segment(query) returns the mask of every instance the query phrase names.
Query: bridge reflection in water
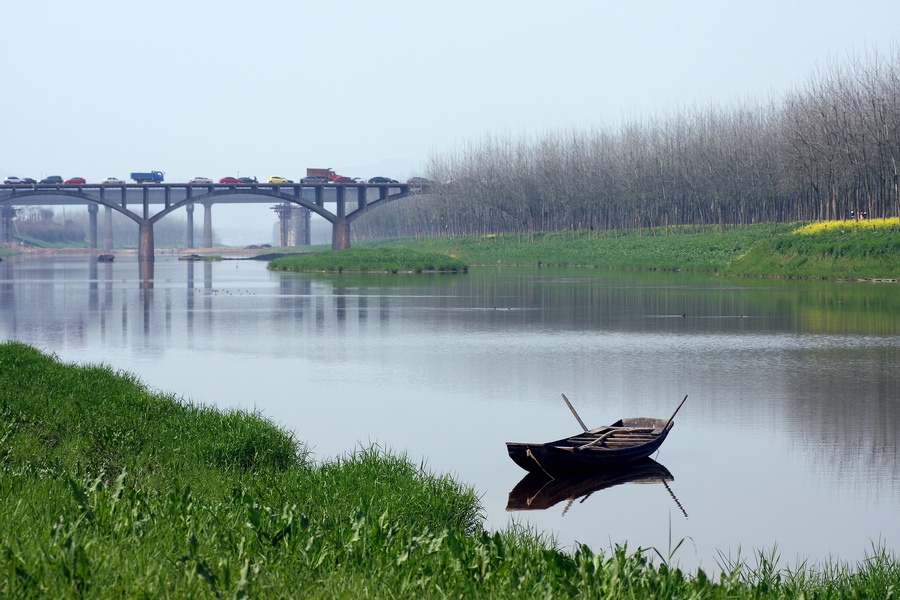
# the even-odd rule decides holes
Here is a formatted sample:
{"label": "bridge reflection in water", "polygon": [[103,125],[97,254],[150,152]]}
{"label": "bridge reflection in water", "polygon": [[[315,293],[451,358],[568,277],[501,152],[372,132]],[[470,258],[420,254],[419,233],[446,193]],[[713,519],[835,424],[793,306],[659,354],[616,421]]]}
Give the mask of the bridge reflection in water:
{"label": "bridge reflection in water", "polygon": [[[223,261],[181,261],[186,271],[184,284],[173,288],[171,280],[159,281],[155,289],[153,279],[141,279],[136,282],[138,293],[136,297],[123,290],[130,284],[121,277],[122,269],[132,269],[127,263],[100,262],[88,257],[83,257],[88,263],[88,289],[86,311],[79,319],[83,324],[97,320],[106,321],[113,306],[122,312],[123,328],[130,315],[139,315],[142,320],[140,332],[149,338],[162,329],[169,331],[177,327],[189,337],[198,324],[212,330],[214,315],[233,305],[237,316],[233,324],[218,320],[216,327],[246,329],[255,333],[273,327],[285,331],[293,329],[299,334],[312,333],[320,334],[328,329],[342,333],[346,327],[364,329],[372,325],[379,327],[386,326],[390,319],[390,298],[360,294],[353,286],[336,284],[326,275],[302,275],[294,278],[291,273],[279,273],[277,299],[273,305],[270,297],[258,299],[259,309],[253,309],[256,292],[238,287],[214,287],[214,270],[222,268]],[[40,302],[36,297],[22,295],[22,289],[10,283],[1,299],[9,307]],[[15,281],[15,270],[19,267],[12,261],[0,262],[0,280]],[[69,312],[81,312],[79,303],[70,301]],[[139,269],[154,271],[153,263],[141,263]],[[33,292],[39,296],[44,295],[39,287]],[[46,283],[52,287],[56,283],[51,279]],[[183,301],[176,297],[184,293]],[[47,303],[47,310],[55,310]],[[103,330],[109,329],[101,322]]]}

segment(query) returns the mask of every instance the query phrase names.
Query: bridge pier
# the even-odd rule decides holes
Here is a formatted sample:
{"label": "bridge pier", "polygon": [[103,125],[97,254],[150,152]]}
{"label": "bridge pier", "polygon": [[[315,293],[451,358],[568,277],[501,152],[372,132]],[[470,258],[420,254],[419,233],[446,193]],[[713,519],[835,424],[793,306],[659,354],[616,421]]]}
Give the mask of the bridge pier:
{"label": "bridge pier", "polygon": [[194,249],[194,230],[193,221],[194,207],[193,203],[189,203],[185,206],[187,214],[187,228],[186,245],[188,249]]}
{"label": "bridge pier", "polygon": [[154,268],[154,261],[139,261],[139,270],[140,288],[143,290],[149,290],[153,288]]}
{"label": "bridge pier", "polygon": [[155,259],[155,253],[153,231],[153,225],[150,219],[143,219],[139,221],[139,245],[138,258],[140,262],[153,262]]}
{"label": "bridge pier", "polygon": [[289,203],[283,203],[273,207],[272,207],[278,217],[279,229],[279,238],[278,245],[281,247],[285,247],[289,245],[289,240],[290,210]]}
{"label": "bridge pier", "polygon": [[332,233],[332,250],[350,249],[350,223],[346,218],[346,207],[345,190],[342,185],[337,191],[336,198],[336,207],[335,214],[336,218],[332,223],[333,228]]}
{"label": "bridge pier", "polygon": [[211,211],[212,203],[210,202],[202,202],[204,209],[203,239],[203,248],[212,248],[213,244]]}
{"label": "bridge pier", "polygon": [[292,245],[297,246],[307,246],[311,244],[310,221],[310,212],[308,209],[294,205],[292,209],[290,217],[291,223]]}
{"label": "bridge pier", "polygon": [[311,245],[310,220],[311,212],[306,208],[286,202],[280,205],[273,207],[279,220],[279,238],[278,245],[282,247]]}
{"label": "bridge pier", "polygon": [[14,207],[7,205],[2,205],[0,208],[0,242],[5,243],[12,243],[12,223],[17,211]]}
{"label": "bridge pier", "polygon": [[350,222],[343,216],[337,219],[333,222],[332,241],[332,250],[336,250],[347,249],[351,247],[350,242]]}
{"label": "bridge pier", "polygon": [[302,208],[292,204],[290,215],[290,241],[289,245],[294,246],[304,245],[302,235]]}
{"label": "bridge pier", "polygon": [[97,216],[99,211],[99,205],[91,202],[87,206],[89,217],[89,247],[93,249],[98,249],[98,220]]}
{"label": "bridge pier", "polygon": [[106,206],[105,211],[104,238],[104,249],[111,250],[113,246],[113,227],[112,222],[113,212],[112,207]]}

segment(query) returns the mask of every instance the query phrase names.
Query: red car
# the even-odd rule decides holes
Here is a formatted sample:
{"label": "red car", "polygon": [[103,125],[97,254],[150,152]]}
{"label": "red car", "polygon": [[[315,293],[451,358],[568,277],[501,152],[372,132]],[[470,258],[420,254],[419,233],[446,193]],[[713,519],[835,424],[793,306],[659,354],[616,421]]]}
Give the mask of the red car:
{"label": "red car", "polygon": [[353,179],[349,177],[343,176],[341,176],[334,179],[333,179],[331,183],[336,184],[341,184],[354,183]]}
{"label": "red car", "polygon": [[80,177],[74,177],[69,179],[68,179],[63,182],[65,184],[71,184],[75,185],[80,184],[86,184],[86,180],[84,178]]}
{"label": "red car", "polygon": [[228,176],[220,179],[219,182],[221,184],[236,184],[241,183],[243,182],[239,179],[235,177]]}

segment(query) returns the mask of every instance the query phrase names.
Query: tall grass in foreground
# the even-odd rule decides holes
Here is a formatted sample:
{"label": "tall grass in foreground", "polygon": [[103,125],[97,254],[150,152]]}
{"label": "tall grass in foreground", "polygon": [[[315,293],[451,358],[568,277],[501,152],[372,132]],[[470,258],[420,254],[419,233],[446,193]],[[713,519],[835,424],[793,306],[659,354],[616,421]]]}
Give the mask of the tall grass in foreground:
{"label": "tall grass in foreground", "polygon": [[792,570],[780,568],[768,556],[752,569],[743,563],[729,565],[713,582],[702,570],[691,575],[665,563],[654,565],[647,551],[616,548],[605,556],[583,546],[566,553],[536,534],[520,527],[492,534],[481,529],[478,496],[449,477],[429,474],[422,466],[372,447],[317,465],[302,445],[259,415],[240,412],[222,413],[151,392],[133,377],[103,367],[66,365],[21,343],[0,343],[0,570],[0,596],[14,598],[805,598],[896,598],[900,589],[900,566],[881,548],[854,569],[840,565]]}

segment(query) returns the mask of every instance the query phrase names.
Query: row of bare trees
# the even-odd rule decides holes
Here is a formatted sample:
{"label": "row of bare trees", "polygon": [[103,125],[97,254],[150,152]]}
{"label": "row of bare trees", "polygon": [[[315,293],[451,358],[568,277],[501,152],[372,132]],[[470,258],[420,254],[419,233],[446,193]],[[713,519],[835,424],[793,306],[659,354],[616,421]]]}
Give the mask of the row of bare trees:
{"label": "row of bare trees", "polygon": [[595,128],[514,139],[489,135],[458,150],[430,158],[429,177],[439,183],[431,194],[387,205],[354,224],[355,238],[485,234],[505,232],[528,233],[543,231],[647,228],[662,225],[688,224],[728,226],[754,223],[848,218],[853,210],[881,217],[900,215],[900,53],[896,49],[889,55],[874,53],[815,72],[803,86],[781,98],[756,106],[698,108],[623,124],[615,129]]}

